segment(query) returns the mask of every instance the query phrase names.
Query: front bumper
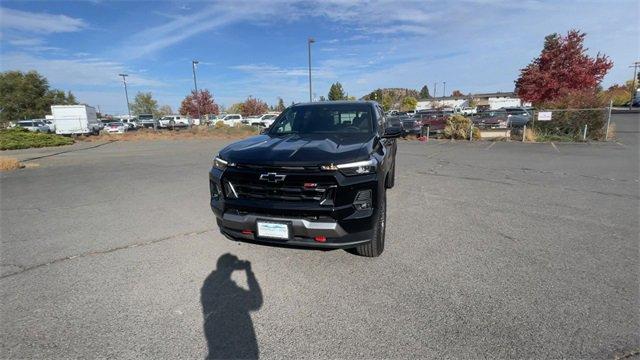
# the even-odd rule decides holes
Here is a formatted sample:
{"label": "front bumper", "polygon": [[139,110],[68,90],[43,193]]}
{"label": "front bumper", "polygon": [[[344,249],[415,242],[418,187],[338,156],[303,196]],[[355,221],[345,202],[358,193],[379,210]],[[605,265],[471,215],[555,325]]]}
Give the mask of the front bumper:
{"label": "front bumper", "polygon": [[[326,219],[314,221],[299,218],[276,217],[259,214],[242,214],[226,213],[221,217],[217,217],[217,223],[222,234],[233,240],[265,243],[286,246],[321,248],[351,248],[369,242],[373,231],[363,231],[355,233],[347,233],[337,221]],[[262,238],[257,236],[257,223],[259,221],[269,221],[288,224],[290,231],[290,239],[283,239]],[[318,236],[323,236],[325,241],[319,242],[314,239]]]}

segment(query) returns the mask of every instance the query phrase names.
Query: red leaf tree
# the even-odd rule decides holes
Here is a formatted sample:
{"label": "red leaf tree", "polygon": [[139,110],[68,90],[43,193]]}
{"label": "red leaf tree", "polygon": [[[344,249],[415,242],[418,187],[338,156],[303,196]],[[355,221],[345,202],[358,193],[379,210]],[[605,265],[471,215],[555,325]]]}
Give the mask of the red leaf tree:
{"label": "red leaf tree", "polygon": [[182,102],[179,111],[181,115],[188,115],[194,118],[198,118],[198,113],[202,117],[207,114],[219,114],[219,106],[215,102],[212,94],[206,89],[198,90],[198,95],[194,90],[188,95],[185,98]]}
{"label": "red leaf tree", "polygon": [[268,107],[267,103],[259,99],[254,98],[251,96],[249,96],[242,105],[242,110],[241,115],[247,117],[245,116],[260,115],[265,113],[268,111]]}
{"label": "red leaf tree", "polygon": [[596,88],[611,67],[613,63],[606,55],[598,53],[594,59],[586,54],[587,49],[583,45],[586,34],[576,30],[570,30],[565,37],[554,33],[545,37],[544,47],[539,57],[533,60],[528,66],[521,70],[520,76],[516,83],[516,91],[521,99],[537,104],[562,98],[571,92],[586,90]]}

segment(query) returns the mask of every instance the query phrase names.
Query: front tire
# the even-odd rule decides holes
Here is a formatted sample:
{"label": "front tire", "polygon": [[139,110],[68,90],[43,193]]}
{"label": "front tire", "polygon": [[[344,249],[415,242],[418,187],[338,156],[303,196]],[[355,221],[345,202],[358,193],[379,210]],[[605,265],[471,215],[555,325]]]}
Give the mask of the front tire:
{"label": "front tire", "polygon": [[386,222],[386,190],[383,190],[383,193],[381,194],[376,215],[376,222],[373,233],[373,237],[371,241],[363,245],[360,245],[355,248],[355,254],[366,257],[376,257],[382,254],[384,250]]}
{"label": "front tire", "polygon": [[395,183],[395,161],[393,162],[392,168],[387,174],[386,178],[385,183],[386,188],[389,189],[393,188]]}

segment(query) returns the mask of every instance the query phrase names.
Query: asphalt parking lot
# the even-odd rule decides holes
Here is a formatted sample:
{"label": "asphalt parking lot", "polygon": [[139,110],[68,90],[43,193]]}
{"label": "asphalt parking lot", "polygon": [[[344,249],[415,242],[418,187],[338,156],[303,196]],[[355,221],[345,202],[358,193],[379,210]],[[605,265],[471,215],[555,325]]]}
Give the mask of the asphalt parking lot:
{"label": "asphalt parking lot", "polygon": [[[83,143],[64,148],[6,152],[39,166],[1,174],[0,358],[93,358],[97,357],[202,358],[210,351],[217,356],[258,356],[267,358],[610,358],[639,351],[639,178],[638,115],[616,115],[618,142],[579,144],[530,144],[499,142],[399,141],[396,187],[388,192],[387,246],[384,255],[374,259],[357,257],[341,250],[317,251],[276,248],[230,241],[219,234],[208,204],[208,171],[212,156],[229,141],[182,141]],[[223,272],[225,253],[250,262],[255,279],[242,270]]]}

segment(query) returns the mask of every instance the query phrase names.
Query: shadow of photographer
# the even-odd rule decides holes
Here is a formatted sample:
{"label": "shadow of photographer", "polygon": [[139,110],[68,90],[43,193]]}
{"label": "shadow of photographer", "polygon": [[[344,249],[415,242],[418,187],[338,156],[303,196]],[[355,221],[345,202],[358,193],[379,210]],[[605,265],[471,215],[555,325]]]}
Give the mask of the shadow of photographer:
{"label": "shadow of photographer", "polygon": [[[263,300],[261,290],[253,272],[249,261],[242,261],[232,254],[227,253],[219,257],[216,270],[211,272],[204,282],[201,289],[201,301],[203,313],[204,331],[208,346],[208,352],[207,359],[259,359],[259,351],[254,327],[249,312],[258,310],[262,305]],[[231,279],[231,274],[237,270],[246,272],[248,287],[248,291],[240,287]]]}

